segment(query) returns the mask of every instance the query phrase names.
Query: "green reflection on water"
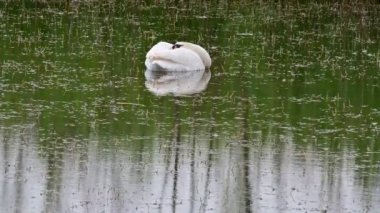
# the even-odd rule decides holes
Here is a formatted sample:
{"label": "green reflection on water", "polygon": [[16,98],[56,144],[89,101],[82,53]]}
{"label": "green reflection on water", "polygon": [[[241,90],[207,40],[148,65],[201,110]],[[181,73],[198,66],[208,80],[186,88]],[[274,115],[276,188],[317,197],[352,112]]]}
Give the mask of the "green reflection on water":
{"label": "green reflection on water", "polygon": [[[336,162],[330,168],[341,167],[348,155],[353,154],[356,179],[363,182],[364,187],[377,186],[380,145],[379,139],[380,123],[380,54],[379,50],[380,18],[378,5],[315,4],[235,3],[199,3],[192,1],[179,5],[167,2],[161,4],[147,3],[143,5],[136,3],[108,2],[67,5],[60,3],[48,5],[23,0],[23,5],[1,2],[0,45],[0,106],[1,128],[8,130],[12,128],[32,124],[38,135],[36,139],[41,156],[46,157],[53,167],[58,159],[58,169],[49,171],[49,175],[54,176],[61,172],[60,167],[64,152],[84,152],[95,137],[100,150],[128,150],[135,154],[133,162],[143,161],[138,155],[154,153],[156,148],[155,141],[159,141],[165,152],[171,153],[172,139],[179,136],[180,142],[193,136],[219,154],[234,146],[251,147],[244,151],[246,162],[250,158],[245,155],[258,147],[267,146],[275,153],[283,153],[290,142],[300,152],[311,149],[323,157],[322,163]],[[206,92],[189,97],[155,97],[144,88],[145,54],[151,46],[160,40],[173,41],[179,40],[196,42],[208,49],[213,59],[212,76]]]}

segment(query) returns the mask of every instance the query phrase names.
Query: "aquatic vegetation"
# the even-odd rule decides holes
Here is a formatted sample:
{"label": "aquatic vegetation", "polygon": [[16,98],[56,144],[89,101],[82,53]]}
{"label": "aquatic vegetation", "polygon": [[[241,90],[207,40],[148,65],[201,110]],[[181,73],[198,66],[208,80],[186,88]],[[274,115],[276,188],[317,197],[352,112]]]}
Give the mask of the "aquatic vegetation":
{"label": "aquatic vegetation", "polygon": [[[0,191],[8,196],[0,199],[0,206],[11,212],[18,206],[47,212],[64,211],[143,211],[180,212],[185,209],[191,212],[208,211],[246,212],[284,209],[293,212],[326,211],[369,211],[379,208],[380,116],[380,54],[379,49],[380,21],[379,6],[373,1],[334,3],[323,1],[304,3],[300,1],[285,2],[219,1],[33,1],[0,1],[0,125],[0,180],[3,184]],[[162,40],[174,41],[185,40],[204,45],[214,62],[208,75],[204,75],[207,88],[202,85],[202,93],[184,96],[156,96],[147,90],[144,63],[146,53],[152,45]]]}

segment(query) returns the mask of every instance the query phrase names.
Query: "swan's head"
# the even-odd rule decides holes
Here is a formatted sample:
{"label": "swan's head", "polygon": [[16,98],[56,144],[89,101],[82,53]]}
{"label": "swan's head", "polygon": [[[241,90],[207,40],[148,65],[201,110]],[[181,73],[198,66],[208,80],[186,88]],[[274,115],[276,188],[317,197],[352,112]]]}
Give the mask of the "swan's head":
{"label": "swan's head", "polygon": [[199,55],[202,60],[202,61],[206,68],[210,68],[211,66],[211,60],[210,56],[206,50],[200,46],[189,42],[177,42],[173,45],[172,49],[179,48],[186,48],[191,50],[195,52]]}

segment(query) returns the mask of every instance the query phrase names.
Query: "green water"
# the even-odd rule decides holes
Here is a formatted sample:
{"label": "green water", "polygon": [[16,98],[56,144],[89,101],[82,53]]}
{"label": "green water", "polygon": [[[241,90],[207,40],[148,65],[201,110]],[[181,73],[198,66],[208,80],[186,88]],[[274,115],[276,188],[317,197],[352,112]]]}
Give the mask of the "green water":
{"label": "green water", "polygon": [[[0,204],[4,212],[355,212],[376,212],[380,204],[380,6],[375,4],[299,3],[269,3],[182,1],[151,1],[130,3],[99,1],[66,5],[62,3],[48,4],[25,1],[10,3],[0,1]],[[150,91],[144,64],[146,52],[159,41],[188,41],[199,44],[209,51],[213,62],[210,72],[203,73],[206,89],[191,95],[157,95]]]}

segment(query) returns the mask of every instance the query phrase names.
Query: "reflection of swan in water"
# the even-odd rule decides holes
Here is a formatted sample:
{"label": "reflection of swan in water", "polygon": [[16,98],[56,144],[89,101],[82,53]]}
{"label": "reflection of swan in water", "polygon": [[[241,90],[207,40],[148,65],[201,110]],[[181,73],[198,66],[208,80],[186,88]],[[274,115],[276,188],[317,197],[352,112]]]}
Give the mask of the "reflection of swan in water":
{"label": "reflection of swan in water", "polygon": [[149,91],[159,96],[168,95],[181,96],[185,96],[201,92],[206,89],[208,83],[211,77],[211,72],[207,70],[185,71],[159,71],[145,70],[145,76],[146,80],[145,85]]}
{"label": "reflection of swan in water", "polygon": [[149,50],[146,56],[145,64],[147,69],[157,71],[155,70],[176,71],[181,71],[200,70],[209,68],[211,65],[211,59],[209,55],[205,49],[198,45],[187,42],[179,42],[172,44],[165,42],[160,42]]}

